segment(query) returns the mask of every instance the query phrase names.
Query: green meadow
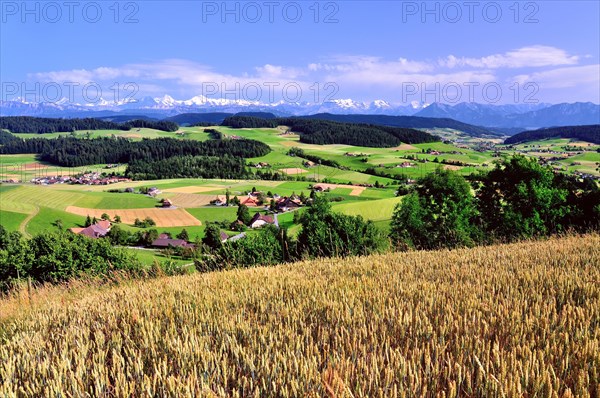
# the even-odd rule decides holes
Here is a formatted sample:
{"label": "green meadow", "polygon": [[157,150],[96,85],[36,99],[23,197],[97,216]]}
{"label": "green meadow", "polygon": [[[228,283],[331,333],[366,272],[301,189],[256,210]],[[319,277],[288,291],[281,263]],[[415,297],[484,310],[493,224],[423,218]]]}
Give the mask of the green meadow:
{"label": "green meadow", "polygon": [[[74,185],[37,186],[28,184],[7,185],[0,185],[0,215],[4,226],[10,230],[19,230],[25,220],[29,218],[21,231],[31,235],[60,227],[65,228],[82,227],[85,221],[85,217],[68,212],[67,207],[72,206],[93,209],[144,209],[157,207],[161,197],[168,197],[175,194],[168,192],[164,192],[155,198],[136,193],[119,193],[103,192],[98,189],[113,189],[114,186],[93,187]],[[203,192],[199,195],[224,195],[228,189],[232,196],[242,197],[254,189],[284,196],[303,193],[308,196],[310,183],[306,182],[236,181],[206,180],[166,180],[162,181],[143,182],[145,186],[156,186],[162,189],[192,187],[202,187],[211,188],[210,192]],[[345,214],[360,215],[367,219],[378,221],[391,218],[393,203],[397,202],[394,188],[367,188],[358,196],[351,194],[350,188],[336,188],[324,194],[335,199],[334,209]],[[205,225],[212,222],[231,222],[235,220],[237,207],[218,207],[211,205],[185,209],[188,213],[201,222],[201,226],[185,226],[192,240],[203,236]],[[293,229],[293,213],[279,215],[280,225]],[[157,227],[159,232],[167,232],[176,235],[185,227]],[[133,232],[144,230],[133,226],[122,224],[121,227]],[[251,214],[264,210],[261,208],[250,208]]]}
{"label": "green meadow", "polygon": [[[447,140],[453,140],[457,145],[442,142],[401,146],[394,148],[374,148],[343,145],[314,145],[301,143],[297,134],[284,134],[286,128],[268,129],[235,129],[219,126],[208,127],[182,127],[176,132],[166,132],[150,129],[78,131],[73,134],[80,137],[100,137],[117,136],[135,140],[164,137],[199,140],[210,139],[204,128],[215,128],[230,138],[241,137],[258,140],[268,144],[273,151],[265,156],[248,160],[248,165],[253,168],[260,162],[268,164],[268,169],[319,181],[342,184],[381,184],[383,188],[367,188],[358,195],[351,195],[351,189],[344,187],[335,188],[325,194],[334,199],[333,210],[346,214],[359,215],[373,221],[382,228],[387,229],[395,206],[401,200],[394,195],[398,185],[396,180],[364,173],[370,168],[382,173],[416,179],[440,167],[451,168],[463,174],[470,174],[493,166],[495,158],[493,151],[477,151],[477,145],[486,141],[500,144],[501,139],[473,138],[453,130],[429,130]],[[179,191],[194,195],[224,195],[228,190],[231,196],[242,197],[253,190],[285,196],[302,193],[309,195],[312,182],[294,181],[170,179],[166,180],[125,182],[106,186],[85,186],[61,184],[40,187],[29,183],[0,185],[0,221],[6,228],[32,234],[56,227],[57,219],[64,228],[82,226],[85,218],[66,211],[69,206],[93,209],[147,209],[157,207],[159,199],[175,197]],[[556,162],[556,166],[568,172],[576,171],[600,175],[600,146],[566,139],[552,139],[511,146],[496,145],[502,157],[517,153],[544,158],[558,156],[552,152],[569,151],[568,156]],[[116,169],[106,169],[104,164],[75,168],[63,168],[39,162],[33,154],[20,155],[0,155],[0,179],[16,179],[26,181],[38,176],[71,175],[88,171],[125,171],[126,164]],[[184,209],[200,222],[201,226],[185,227],[192,239],[203,236],[206,223],[235,220],[236,208],[203,206]],[[340,168],[322,165],[308,166],[303,159],[287,155],[291,147],[301,148],[305,153],[337,162]],[[109,189],[141,188],[156,187],[164,192],[156,198],[134,193],[109,193]],[[293,213],[279,215],[280,224],[290,229],[292,235],[300,229],[293,222]],[[17,134],[23,138],[42,137],[50,139],[71,133],[41,134]],[[164,227],[157,230],[178,235],[184,227]],[[442,165],[442,161],[464,163],[464,167]],[[121,226],[132,231],[141,230],[129,225]],[[412,167],[397,167],[406,162],[411,163]],[[250,209],[254,212],[262,209]]]}

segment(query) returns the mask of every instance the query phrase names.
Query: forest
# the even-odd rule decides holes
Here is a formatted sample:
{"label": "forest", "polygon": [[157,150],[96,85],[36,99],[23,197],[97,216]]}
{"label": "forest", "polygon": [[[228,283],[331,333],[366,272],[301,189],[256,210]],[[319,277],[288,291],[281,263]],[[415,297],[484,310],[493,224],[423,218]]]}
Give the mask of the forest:
{"label": "forest", "polygon": [[322,120],[301,118],[287,118],[265,119],[248,116],[233,116],[225,119],[221,125],[236,128],[273,128],[279,125],[289,126],[293,132],[300,133],[300,142],[319,145],[334,144],[340,144],[370,147],[380,147],[384,148],[397,146],[403,143],[414,144],[419,143],[438,142],[439,138],[428,133],[414,129],[353,123],[346,123]]}
{"label": "forest", "polygon": [[12,117],[0,117],[0,129],[6,129],[13,133],[42,134],[46,134],[58,132],[70,132],[84,130],[120,130],[127,131],[133,128],[149,128],[163,131],[172,132],[177,131],[179,127],[176,122],[168,121],[138,120],[128,121],[124,123],[117,123],[93,118],[73,119],[51,118],[44,118],[20,116]]}
{"label": "forest", "polygon": [[72,137],[61,137],[54,139],[45,139],[41,138],[23,139],[15,137],[11,133],[0,132],[0,154],[13,154],[34,153],[39,155],[40,160],[64,167],[75,167],[98,164],[111,163],[128,163],[135,160],[151,162],[167,159],[172,157],[191,156],[230,156],[242,158],[260,157],[270,153],[269,145],[253,140],[212,140],[204,142],[167,138],[147,139],[136,141],[118,137],[106,137],[91,139],[83,139]]}
{"label": "forest", "polygon": [[530,131],[525,131],[512,136],[505,140],[504,144],[517,144],[532,141],[556,138],[565,138],[576,139],[589,142],[596,144],[600,144],[600,125],[584,125],[582,126],[571,126],[548,128]]}
{"label": "forest", "polygon": [[165,159],[148,161],[144,159],[138,159],[130,162],[126,171],[126,176],[135,180],[152,180],[176,178],[198,178],[221,179],[240,179],[251,178],[253,175],[246,167],[244,159],[234,156],[225,154],[221,156],[178,156],[170,157]]}
{"label": "forest", "polygon": [[348,123],[353,123],[368,124],[382,126],[398,127],[414,129],[448,128],[461,131],[473,137],[481,137],[493,135],[500,136],[504,135],[499,129],[472,125],[448,118],[438,118],[411,116],[375,115],[361,114],[350,114],[346,115],[325,113],[321,113],[308,116],[300,116],[300,118],[311,119],[325,120]]}

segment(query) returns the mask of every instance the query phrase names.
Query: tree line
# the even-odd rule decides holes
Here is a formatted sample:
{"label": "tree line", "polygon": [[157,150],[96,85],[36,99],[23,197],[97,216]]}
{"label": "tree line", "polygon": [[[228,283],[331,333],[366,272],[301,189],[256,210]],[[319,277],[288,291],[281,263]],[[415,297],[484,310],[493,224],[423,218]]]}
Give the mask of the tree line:
{"label": "tree line", "polygon": [[255,176],[248,169],[243,158],[226,154],[219,156],[176,156],[158,160],[151,160],[139,159],[130,161],[125,175],[135,180],[151,180],[177,178],[199,178],[222,179],[247,179]]}
{"label": "tree line", "polygon": [[179,127],[177,123],[170,121],[134,120],[123,123],[117,123],[94,118],[73,119],[51,118],[43,118],[23,116],[10,116],[8,117],[0,117],[0,129],[5,129],[15,133],[44,134],[59,132],[72,132],[80,130],[120,130],[127,131],[133,128],[149,128],[163,131],[172,132],[177,131]]}
{"label": "tree line", "polygon": [[475,175],[470,183],[462,176],[452,171],[439,169],[421,179],[397,207],[393,216],[390,238],[394,246],[403,249],[426,249],[447,248],[504,242],[551,235],[569,231],[582,232],[600,229],[600,190],[596,182],[589,179],[580,180],[575,177],[553,172],[551,168],[538,164],[536,160],[520,156],[515,156],[497,164],[493,170]]}
{"label": "tree line", "polygon": [[287,118],[265,119],[249,116],[232,116],[225,119],[221,125],[236,128],[272,128],[282,125],[290,127],[292,131],[300,133],[300,141],[305,143],[322,145],[331,144],[340,144],[371,147],[393,147],[404,143],[415,144],[419,143],[438,142],[439,138],[428,133],[414,129],[354,123],[346,123],[315,119],[299,118]]}

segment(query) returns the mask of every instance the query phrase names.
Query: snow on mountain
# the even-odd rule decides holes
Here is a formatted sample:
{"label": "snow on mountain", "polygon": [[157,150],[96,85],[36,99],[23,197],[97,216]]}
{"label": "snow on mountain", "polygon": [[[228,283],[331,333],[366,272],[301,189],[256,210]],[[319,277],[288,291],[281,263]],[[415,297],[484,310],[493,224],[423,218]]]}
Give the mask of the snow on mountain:
{"label": "snow on mountain", "polygon": [[172,97],[168,95],[166,95],[161,98],[157,98],[153,99],[160,105],[167,106],[173,106],[177,104],[179,102]]}
{"label": "snow on mountain", "polygon": [[599,116],[600,105],[589,103],[559,104],[552,106],[548,104],[517,104],[497,105],[473,103],[446,104],[442,103],[430,104],[418,101],[413,101],[407,104],[395,104],[379,99],[368,102],[357,101],[349,98],[328,100],[322,103],[294,102],[281,101],[272,103],[264,103],[242,99],[212,98],[200,95],[184,100],[177,100],[169,95],[154,98],[149,96],[139,98],[107,99],[101,98],[94,103],[78,104],[63,98],[54,102],[37,102],[23,98],[16,98],[10,101],[0,101],[0,115],[8,116],[86,117],[104,114],[129,114],[144,115],[158,118],[187,113],[225,112],[229,113],[246,112],[270,112],[280,116],[310,115],[320,113],[343,114],[362,114],[448,118],[475,125],[493,127],[543,127],[550,126],[600,123]]}

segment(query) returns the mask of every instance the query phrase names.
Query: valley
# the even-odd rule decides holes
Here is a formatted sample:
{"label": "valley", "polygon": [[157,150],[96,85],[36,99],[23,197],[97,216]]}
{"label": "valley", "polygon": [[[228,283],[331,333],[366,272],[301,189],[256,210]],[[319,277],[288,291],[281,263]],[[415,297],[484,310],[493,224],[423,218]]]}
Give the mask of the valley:
{"label": "valley", "polygon": [[[216,207],[209,203],[229,191],[232,197],[246,198],[254,190],[280,196],[309,195],[313,185],[319,182],[331,184],[326,195],[335,199],[333,210],[345,214],[358,215],[375,222],[378,227],[387,230],[396,204],[400,201],[396,196],[397,190],[441,166],[465,175],[491,169],[495,159],[518,153],[542,159],[561,172],[600,176],[598,145],[565,139],[538,141],[515,145],[503,145],[501,139],[495,137],[479,138],[452,129],[430,129],[426,131],[441,138],[444,142],[402,145],[390,148],[378,148],[343,145],[319,145],[300,143],[298,134],[290,133],[283,125],[277,128],[237,129],[221,126],[204,127],[181,127],[174,133],[145,128],[130,131],[110,130],[81,131],[38,135],[16,134],[20,138],[42,137],[48,139],[66,136],[97,138],[102,137],[120,137],[134,140],[175,137],[184,140],[206,141],[211,139],[205,129],[216,129],[227,139],[246,138],[266,143],[272,150],[265,156],[247,159],[249,170],[279,172],[293,181],[184,179],[116,182],[106,185],[62,183],[55,177],[87,175],[97,176],[99,184],[102,174],[125,173],[126,164],[61,167],[38,161],[34,154],[0,155],[0,180],[4,181],[0,203],[0,222],[9,230],[18,230],[30,236],[55,227],[57,219],[65,229],[83,227],[87,215],[99,218],[101,214],[118,215],[123,219],[121,227],[133,233],[151,229],[134,227],[133,219],[149,216],[156,222],[159,233],[179,234],[185,228],[192,241],[202,238],[207,222],[231,223],[236,219],[236,207]],[[107,191],[134,189],[153,186],[162,192],[156,198],[134,193],[112,193]],[[292,148],[301,149],[305,154],[335,163],[336,167],[319,164],[289,153]],[[299,229],[291,213],[279,214],[279,222],[295,234]],[[151,250],[144,253],[144,261],[165,260],[160,251]],[[176,211],[159,209],[161,199],[171,199]],[[252,213],[268,210],[266,205],[249,208]]]}

